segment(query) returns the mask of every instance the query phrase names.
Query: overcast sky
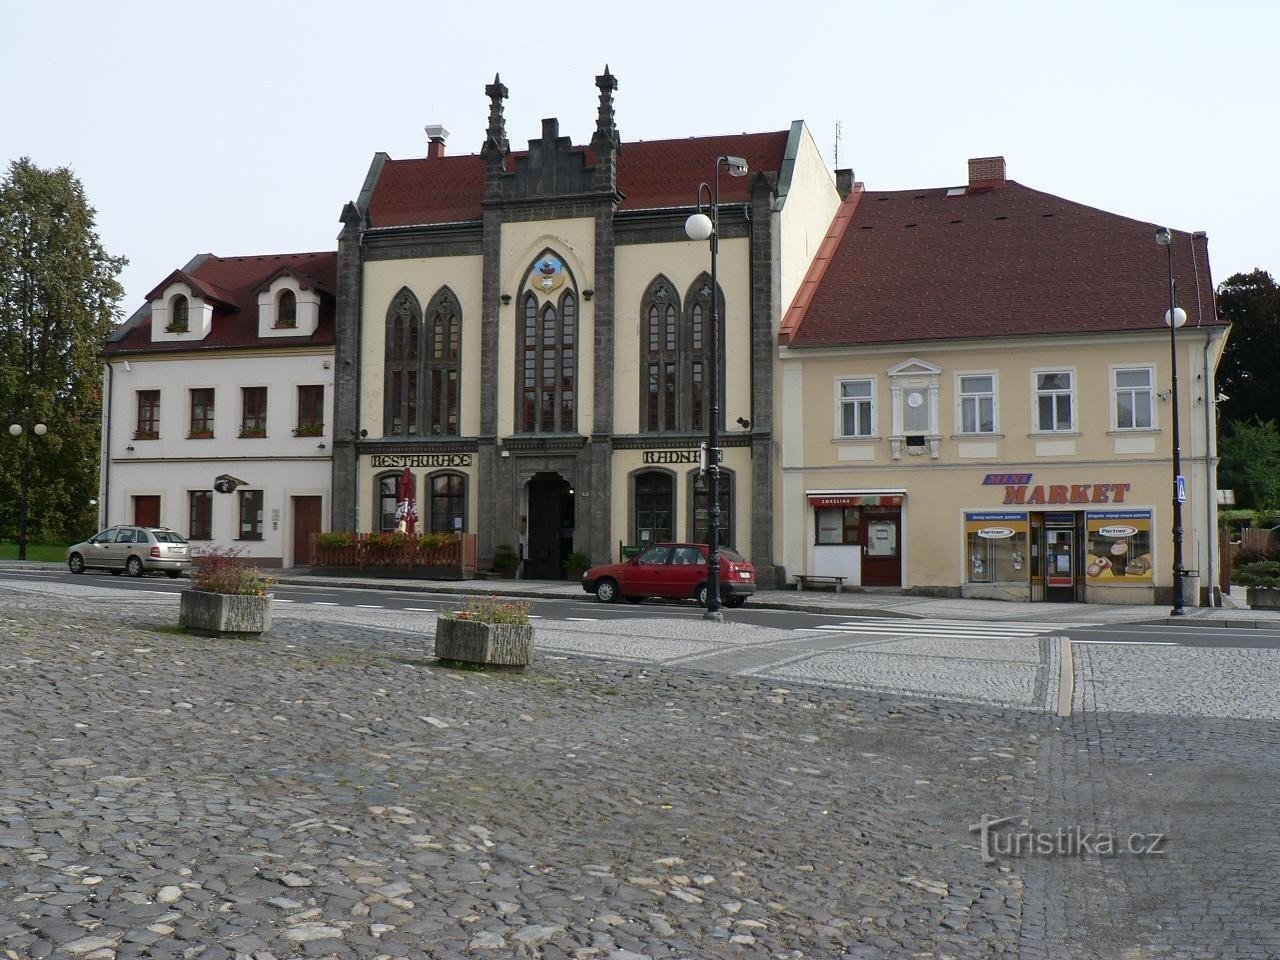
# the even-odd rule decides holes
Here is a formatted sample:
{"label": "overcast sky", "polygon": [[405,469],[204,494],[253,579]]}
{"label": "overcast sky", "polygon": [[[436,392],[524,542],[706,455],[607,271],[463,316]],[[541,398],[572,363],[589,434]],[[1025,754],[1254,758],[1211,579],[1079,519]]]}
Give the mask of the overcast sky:
{"label": "overcast sky", "polygon": [[903,0],[744,2],[714,5],[657,0],[635,3],[295,2],[223,0],[215,4],[0,0],[0,160],[71,166],[84,183],[108,251],[128,256],[123,312],[133,313],[149,290],[198,252],[226,256],[335,249],[342,205],[356,196],[376,150],[401,158],[425,155],[425,123],[449,128],[448,153],[478,153],[488,116],[484,87],[498,71],[510,90],[506,123],[513,149],[540,135],[540,118],[555,116],[576,144],[590,140],[597,102],[594,78],[607,62],[618,79],[617,122],[624,141],[785,129],[793,119],[806,120],[830,164],[840,122],[839,162],[874,190],[962,184],[968,157],[1004,154],[1011,180],[1130,217],[1208,233],[1215,280],[1258,267],[1280,276],[1280,211],[1275,182],[1280,161],[1280,5],[1272,0],[934,3]]}

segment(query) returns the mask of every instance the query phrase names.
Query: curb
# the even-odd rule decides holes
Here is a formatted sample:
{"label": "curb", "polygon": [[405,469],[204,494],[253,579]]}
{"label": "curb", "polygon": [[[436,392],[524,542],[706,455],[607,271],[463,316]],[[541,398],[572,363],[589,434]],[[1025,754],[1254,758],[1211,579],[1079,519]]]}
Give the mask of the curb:
{"label": "curb", "polygon": [[1191,617],[1169,617],[1143,621],[1137,621],[1135,625],[1150,626],[1203,627],[1214,627],[1228,629],[1280,629],[1280,618],[1264,619],[1225,619],[1193,616]]}

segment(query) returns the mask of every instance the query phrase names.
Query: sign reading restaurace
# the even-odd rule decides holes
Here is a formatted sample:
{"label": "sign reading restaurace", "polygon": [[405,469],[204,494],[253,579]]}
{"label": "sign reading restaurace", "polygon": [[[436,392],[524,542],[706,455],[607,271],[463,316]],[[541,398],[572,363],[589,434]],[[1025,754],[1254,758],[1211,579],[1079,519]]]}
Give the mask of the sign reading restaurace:
{"label": "sign reading restaurace", "polygon": [[434,454],[412,455],[375,455],[371,457],[371,467],[376,468],[399,467],[435,468],[444,467],[470,467],[472,463],[472,454]]}

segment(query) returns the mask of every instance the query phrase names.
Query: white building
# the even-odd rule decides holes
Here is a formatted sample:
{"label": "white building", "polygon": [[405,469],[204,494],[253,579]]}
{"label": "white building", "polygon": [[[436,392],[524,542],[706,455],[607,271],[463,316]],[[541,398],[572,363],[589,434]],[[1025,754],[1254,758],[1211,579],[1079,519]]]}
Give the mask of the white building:
{"label": "white building", "polygon": [[167,278],[148,295],[148,301],[106,343],[100,511],[101,526],[123,523],[168,526],[199,545],[231,546],[266,566],[307,565],[310,535],[329,528],[336,253],[319,253],[229,258],[201,255]]}

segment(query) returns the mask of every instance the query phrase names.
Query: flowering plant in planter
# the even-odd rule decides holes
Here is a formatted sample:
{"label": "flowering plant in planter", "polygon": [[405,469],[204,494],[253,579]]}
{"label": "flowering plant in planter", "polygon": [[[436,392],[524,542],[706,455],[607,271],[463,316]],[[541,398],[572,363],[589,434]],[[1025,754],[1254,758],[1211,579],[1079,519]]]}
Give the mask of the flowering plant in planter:
{"label": "flowering plant in planter", "polygon": [[436,625],[435,654],[442,661],[524,667],[533,661],[533,627],[528,620],[531,606],[527,601],[503,601],[496,597],[471,599],[463,608],[439,618]]}
{"label": "flowering plant in planter", "polygon": [[298,425],[293,432],[295,437],[320,437],[324,435],[324,425],[321,423],[307,423]]}
{"label": "flowering plant in planter", "polygon": [[275,581],[261,573],[258,567],[240,556],[237,548],[212,547],[192,556],[192,586],[180,594],[180,626],[191,632],[217,636],[232,635],[256,636],[268,630],[271,622],[270,609],[272,599],[268,591]]}
{"label": "flowering plant in planter", "polygon": [[1265,560],[1256,562],[1243,564],[1232,573],[1232,583],[1247,587],[1247,601],[1252,609],[1280,609],[1280,561],[1272,560]]}
{"label": "flowering plant in planter", "polygon": [[494,596],[469,599],[465,606],[446,615],[455,619],[492,624],[507,624],[528,625],[532,605],[526,601],[506,601]]}
{"label": "flowering plant in planter", "polygon": [[241,557],[239,548],[211,547],[192,555],[191,590],[245,596],[264,596],[275,583],[275,579],[263,575],[259,568],[246,558]]}

